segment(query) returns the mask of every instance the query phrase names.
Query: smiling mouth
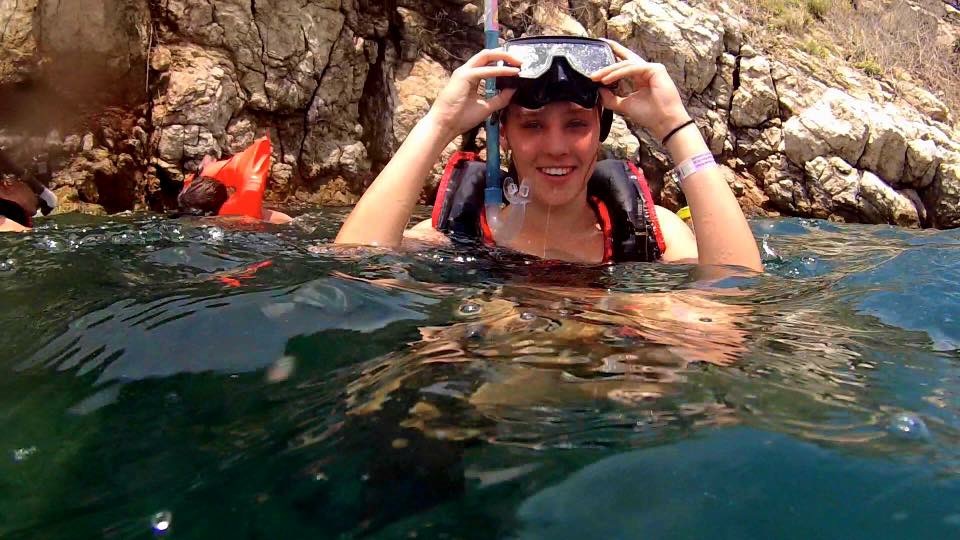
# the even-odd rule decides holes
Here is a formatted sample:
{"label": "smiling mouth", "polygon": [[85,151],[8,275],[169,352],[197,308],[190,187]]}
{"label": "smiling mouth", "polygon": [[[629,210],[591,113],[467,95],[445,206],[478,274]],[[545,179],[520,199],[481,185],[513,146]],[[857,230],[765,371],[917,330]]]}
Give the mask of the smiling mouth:
{"label": "smiling mouth", "polygon": [[574,167],[544,167],[542,168],[538,168],[538,171],[548,176],[558,177],[562,177],[567,175],[573,171]]}

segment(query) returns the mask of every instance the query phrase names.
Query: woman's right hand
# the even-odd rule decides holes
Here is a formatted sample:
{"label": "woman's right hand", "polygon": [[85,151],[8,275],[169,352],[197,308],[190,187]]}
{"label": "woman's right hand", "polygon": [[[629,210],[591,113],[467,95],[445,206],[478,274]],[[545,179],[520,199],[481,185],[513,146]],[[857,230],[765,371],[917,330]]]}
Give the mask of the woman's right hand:
{"label": "woman's right hand", "polygon": [[[453,72],[449,81],[438,95],[427,116],[451,140],[479,124],[487,117],[508,105],[515,89],[504,89],[494,97],[488,100],[478,93],[479,85],[487,78],[516,76],[519,72],[520,60],[499,49],[485,49],[476,54]],[[499,61],[512,65],[495,66],[487,65]]]}

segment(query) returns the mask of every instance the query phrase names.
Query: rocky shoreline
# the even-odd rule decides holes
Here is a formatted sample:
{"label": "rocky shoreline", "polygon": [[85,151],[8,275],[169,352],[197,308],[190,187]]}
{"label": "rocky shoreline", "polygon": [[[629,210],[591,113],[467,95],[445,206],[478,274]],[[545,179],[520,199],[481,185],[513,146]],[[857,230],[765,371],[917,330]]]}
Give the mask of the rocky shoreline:
{"label": "rocky shoreline", "polygon": [[[43,179],[64,202],[60,211],[107,212],[170,208],[185,171],[195,168],[204,154],[235,153],[263,134],[270,134],[275,150],[270,197],[281,202],[338,205],[352,204],[432,101],[450,72],[482,44],[479,1],[276,0],[272,2],[191,0],[0,0],[0,149],[16,168]],[[960,226],[960,141],[951,112],[935,95],[907,81],[886,82],[843,64],[829,64],[794,47],[763,51],[745,37],[747,24],[729,4],[676,1],[573,0],[566,11],[541,1],[501,0],[503,34],[557,33],[607,36],[668,67],[742,204],[750,215],[796,215],[855,222],[948,228]],[[663,173],[672,166],[655,141],[618,119],[607,150],[614,155],[639,158],[662,204],[674,208],[679,204],[677,187],[663,184]],[[943,23],[948,31],[957,31],[958,11],[944,3]]]}

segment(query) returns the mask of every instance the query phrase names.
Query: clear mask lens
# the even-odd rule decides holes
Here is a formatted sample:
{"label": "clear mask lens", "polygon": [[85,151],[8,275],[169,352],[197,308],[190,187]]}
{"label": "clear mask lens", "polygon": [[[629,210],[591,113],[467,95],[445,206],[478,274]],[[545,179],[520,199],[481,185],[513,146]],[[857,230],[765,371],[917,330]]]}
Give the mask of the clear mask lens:
{"label": "clear mask lens", "polygon": [[575,71],[586,77],[597,70],[615,63],[615,58],[612,49],[605,43],[601,41],[573,41],[566,40],[521,42],[517,43],[507,42],[504,49],[521,60],[520,78],[534,79],[543,76],[556,58],[564,58]]}

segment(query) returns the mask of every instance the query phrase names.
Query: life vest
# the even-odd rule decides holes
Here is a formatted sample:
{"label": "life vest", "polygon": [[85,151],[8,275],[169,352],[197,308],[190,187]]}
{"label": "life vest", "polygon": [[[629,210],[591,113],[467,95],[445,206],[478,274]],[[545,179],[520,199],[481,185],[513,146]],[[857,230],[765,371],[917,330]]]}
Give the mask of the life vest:
{"label": "life vest", "polygon": [[[201,176],[213,178],[228,187],[234,189],[233,193],[223,204],[218,212],[218,216],[242,215],[261,220],[262,216],[262,202],[269,174],[272,147],[268,137],[262,137],[241,152],[225,160],[216,161],[205,166],[201,171]],[[187,186],[193,179],[194,175],[189,175],[184,182]]]}
{"label": "life vest", "polygon": [[[587,195],[597,215],[604,239],[604,262],[655,261],[662,256],[665,246],[656,214],[651,192],[643,174],[632,162],[611,159],[598,161],[588,182]],[[432,212],[432,224],[435,229],[452,237],[483,241],[488,244],[494,244],[492,233],[486,223],[483,192],[485,188],[486,164],[473,152],[457,151],[445,166]]]}

